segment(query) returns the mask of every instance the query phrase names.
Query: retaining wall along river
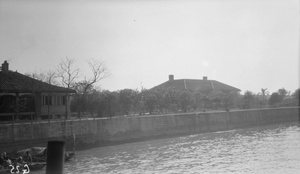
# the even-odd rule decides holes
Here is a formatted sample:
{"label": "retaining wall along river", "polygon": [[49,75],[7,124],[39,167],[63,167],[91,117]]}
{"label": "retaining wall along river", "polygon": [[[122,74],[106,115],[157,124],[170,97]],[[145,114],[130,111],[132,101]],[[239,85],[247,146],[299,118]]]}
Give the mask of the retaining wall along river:
{"label": "retaining wall along river", "polygon": [[162,115],[119,117],[103,119],[76,120],[41,122],[36,123],[10,124],[0,125],[0,148],[9,147],[19,148],[21,147],[39,145],[46,146],[47,140],[66,140],[70,148],[74,143],[73,138],[76,137],[76,143],[82,146],[87,145],[98,145],[115,144],[125,142],[161,137],[175,136],[179,135],[200,133],[234,129],[248,127],[271,124],[275,124],[287,122],[299,122],[299,107],[291,108],[262,109],[256,110],[245,110],[225,112],[193,113]]}

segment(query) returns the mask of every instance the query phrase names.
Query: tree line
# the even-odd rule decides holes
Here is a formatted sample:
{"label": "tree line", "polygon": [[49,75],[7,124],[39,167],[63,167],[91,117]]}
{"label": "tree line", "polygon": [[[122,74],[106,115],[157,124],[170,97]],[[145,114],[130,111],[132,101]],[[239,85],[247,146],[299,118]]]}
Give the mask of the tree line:
{"label": "tree line", "polygon": [[293,92],[288,91],[282,88],[277,91],[270,94],[267,88],[262,88],[258,94],[250,91],[245,91],[242,95],[240,92],[224,91],[205,91],[207,92],[193,91],[173,88],[135,89],[124,89],[116,91],[102,90],[95,84],[101,80],[110,76],[109,70],[108,72],[103,61],[94,59],[86,60],[91,71],[90,75],[83,76],[80,69],[75,66],[76,59],[65,57],[58,65],[55,71],[28,73],[26,75],[51,84],[57,85],[76,90],[77,93],[72,96],[71,107],[71,111],[79,117],[84,113],[93,117],[110,117],[122,115],[162,114],[184,112],[205,112],[209,110],[223,110],[227,111],[235,109],[244,109],[265,108],[276,107],[299,106],[299,89]]}
{"label": "tree line", "polygon": [[295,106],[299,105],[299,88],[292,94],[283,88],[271,94],[261,93],[256,94],[250,91],[245,91],[243,95],[238,92],[222,91],[216,92],[212,91],[208,93],[195,92],[187,90],[181,90],[173,88],[167,88],[165,89],[124,89],[116,91],[101,90],[91,89],[85,97],[84,100],[80,100],[81,93],[76,94],[71,106],[71,110],[77,112],[78,105],[83,104],[83,110],[96,117],[110,117],[118,115],[133,115],[156,114],[163,114],[185,112],[205,112],[209,110],[220,110],[227,111],[235,109],[248,109],[263,108],[284,107]]}

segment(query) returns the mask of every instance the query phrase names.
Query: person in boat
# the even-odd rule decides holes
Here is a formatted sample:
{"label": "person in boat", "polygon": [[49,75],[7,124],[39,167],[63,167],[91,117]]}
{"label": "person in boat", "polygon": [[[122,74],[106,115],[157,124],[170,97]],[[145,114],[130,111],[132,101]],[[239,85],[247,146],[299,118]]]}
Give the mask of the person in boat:
{"label": "person in boat", "polygon": [[21,156],[15,161],[20,164],[25,164],[26,163]]}
{"label": "person in boat", "polygon": [[6,152],[3,152],[3,154],[1,154],[0,161],[0,165],[4,166],[4,168],[7,168],[10,164],[11,166],[12,162],[10,158],[6,155]]}
{"label": "person in boat", "polygon": [[3,155],[3,153],[1,153],[0,160],[0,169],[3,169],[5,162]]}
{"label": "person in boat", "polygon": [[28,163],[32,163],[32,157],[30,153],[28,152],[30,151],[26,151],[26,154],[24,158],[24,161]]}

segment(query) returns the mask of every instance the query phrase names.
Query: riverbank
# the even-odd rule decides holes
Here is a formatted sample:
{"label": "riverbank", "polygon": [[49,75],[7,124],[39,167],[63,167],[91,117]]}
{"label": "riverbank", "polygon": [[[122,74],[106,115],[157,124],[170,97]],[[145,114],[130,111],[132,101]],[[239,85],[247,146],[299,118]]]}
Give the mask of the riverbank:
{"label": "riverbank", "polygon": [[289,108],[259,109],[255,110],[243,110],[226,112],[192,113],[161,115],[154,115],[135,117],[121,117],[106,119],[100,118],[84,120],[77,120],[57,121],[33,123],[12,124],[1,125],[0,130],[0,151],[7,151],[15,149],[20,149],[35,146],[46,146],[48,140],[65,140],[67,145],[67,150],[72,150],[74,146],[74,137],[75,141],[76,149],[84,149],[93,147],[119,144],[137,141],[142,141],[152,139],[169,137],[218,131],[244,128],[272,124],[279,124],[287,122],[292,122],[299,123],[299,107],[291,107]]}

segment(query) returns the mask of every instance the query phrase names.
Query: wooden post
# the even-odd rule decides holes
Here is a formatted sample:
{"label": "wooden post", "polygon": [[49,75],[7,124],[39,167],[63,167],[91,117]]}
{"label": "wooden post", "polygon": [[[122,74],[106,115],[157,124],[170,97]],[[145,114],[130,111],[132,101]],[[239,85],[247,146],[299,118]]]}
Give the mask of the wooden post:
{"label": "wooden post", "polygon": [[35,120],[39,119],[37,118],[41,119],[41,110],[43,99],[41,93],[34,93],[35,103]]}
{"label": "wooden post", "polygon": [[67,121],[68,115],[68,96],[66,93],[65,98],[65,102],[66,114],[65,118]]}
{"label": "wooden post", "polygon": [[63,174],[64,163],[65,157],[65,142],[63,141],[48,141],[47,154],[47,161],[46,170],[46,174]]}
{"label": "wooden post", "polygon": [[74,132],[73,134],[73,149],[74,157],[76,160],[76,136]]}
{"label": "wooden post", "polygon": [[33,139],[33,114],[31,112],[31,139]]}
{"label": "wooden post", "polygon": [[49,93],[46,101],[47,101],[47,107],[48,115],[47,113],[48,117],[48,123],[50,127],[50,104],[52,101],[51,102],[52,98],[51,99],[50,101],[50,97]]}
{"label": "wooden post", "polygon": [[210,131],[210,123],[209,118],[210,120],[209,115],[208,113],[205,113],[205,118],[207,127],[207,131]]}
{"label": "wooden post", "polygon": [[21,118],[19,118],[20,114],[19,116],[20,109],[19,104],[19,94],[17,91],[16,95],[16,99],[15,108],[16,118],[19,119]]}
{"label": "wooden post", "polygon": [[68,113],[68,95],[66,92],[65,99],[65,105],[66,113],[64,121],[64,129],[63,127],[64,135],[64,140],[66,141],[67,134],[66,136],[67,132],[66,134],[67,125]]}
{"label": "wooden post", "polygon": [[229,125],[228,121],[229,123],[228,116],[230,120],[230,114],[231,116],[230,111],[227,111],[225,117],[226,130],[229,130]]}
{"label": "wooden post", "polygon": [[15,138],[14,135],[14,124],[15,120],[14,122],[14,116],[16,115],[12,114],[12,122],[13,120],[12,125],[12,135],[11,133],[12,137],[12,141],[13,143]]}

